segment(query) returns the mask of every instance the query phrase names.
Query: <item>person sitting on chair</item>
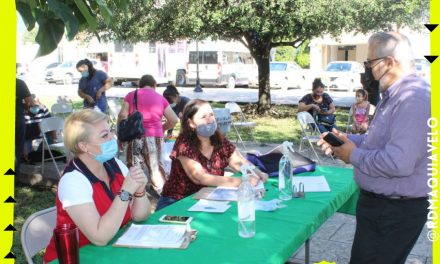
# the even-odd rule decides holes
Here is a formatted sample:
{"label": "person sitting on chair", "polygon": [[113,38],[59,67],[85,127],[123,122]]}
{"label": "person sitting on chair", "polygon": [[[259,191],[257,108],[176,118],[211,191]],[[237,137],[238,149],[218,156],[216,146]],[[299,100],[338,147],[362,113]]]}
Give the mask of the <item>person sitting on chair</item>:
{"label": "person sitting on chair", "polygon": [[[203,187],[208,186],[216,186],[235,187],[241,184],[241,179],[234,177],[223,177],[226,167],[229,166],[236,171],[240,170],[241,165],[246,164],[250,164],[240,153],[233,144],[222,135],[217,126],[213,111],[209,103],[199,99],[193,99],[185,107],[181,121],[181,131],[175,143],[171,156],[172,161],[170,177],[164,186],[162,194],[158,202],[156,210],[159,210],[198,191]],[[267,174],[257,170],[258,177],[251,177],[250,180],[253,186],[258,184],[259,180],[267,181]]]}
{"label": "person sitting on chair", "polygon": [[318,127],[321,133],[329,131],[336,127],[336,119],[334,114],[336,110],[335,106],[332,99],[328,93],[324,93],[324,85],[320,79],[314,79],[312,87],[312,93],[304,96],[299,100],[298,108],[298,112],[306,111],[310,113],[315,119]]}
{"label": "person sitting on chair", "polygon": [[[107,116],[101,112],[90,109],[85,109],[72,114],[66,119],[64,133],[64,145],[74,155],[74,159],[67,165],[59,182],[56,196],[57,218],[57,225],[68,224],[75,224],[79,230],[79,246],[81,247],[90,243],[100,246],[106,245],[116,234],[120,228],[131,220],[136,221],[143,221],[149,216],[151,205],[145,190],[148,179],[138,165],[128,169],[119,159],[115,158],[118,148],[115,136],[110,130]],[[57,258],[54,239],[52,238],[45,252],[44,261],[49,262]]]}

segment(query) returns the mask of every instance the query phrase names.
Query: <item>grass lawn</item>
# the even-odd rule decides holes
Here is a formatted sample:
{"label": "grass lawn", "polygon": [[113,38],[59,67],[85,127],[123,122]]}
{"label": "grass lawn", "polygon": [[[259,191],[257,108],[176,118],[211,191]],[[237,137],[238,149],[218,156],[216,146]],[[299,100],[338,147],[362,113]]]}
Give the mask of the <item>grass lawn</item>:
{"label": "grass lawn", "polygon": [[[296,118],[296,113],[297,107],[290,105],[274,105],[268,114],[263,117],[258,116],[254,113],[255,106],[249,104],[245,105],[241,105],[248,121],[253,121],[257,123],[254,133],[256,141],[260,143],[280,143],[287,140],[298,144],[299,142],[301,131],[299,124]],[[14,226],[18,231],[14,233],[14,239],[12,251],[16,257],[16,263],[26,263],[20,242],[20,233],[22,225],[28,216],[37,211],[54,206],[55,202],[55,192],[51,189],[40,189],[37,187],[19,187],[15,189],[15,214]],[[345,131],[348,114],[348,109],[337,108],[337,125],[340,130]],[[237,138],[235,132],[233,129],[226,135],[233,143]],[[42,263],[42,258],[43,254],[41,251],[34,259],[35,263]],[[251,140],[250,134],[245,131],[242,134],[243,140],[247,141]],[[76,100],[73,105],[76,110],[82,108],[82,102]],[[223,108],[225,104],[216,102],[211,105],[216,108]],[[175,129],[175,134],[179,130],[180,124]],[[49,110],[51,105],[47,104]]]}

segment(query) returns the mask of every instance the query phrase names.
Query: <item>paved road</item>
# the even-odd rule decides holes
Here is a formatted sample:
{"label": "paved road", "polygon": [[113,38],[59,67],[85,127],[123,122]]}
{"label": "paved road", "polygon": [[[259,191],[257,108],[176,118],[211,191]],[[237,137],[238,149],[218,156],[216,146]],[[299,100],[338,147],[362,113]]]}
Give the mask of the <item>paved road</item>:
{"label": "paved road", "polygon": [[[198,98],[211,101],[228,102],[226,101],[245,102],[256,102],[258,99],[258,89],[240,88],[231,89],[221,88],[204,88],[202,93],[194,93],[193,88],[187,87],[179,87],[180,94],[191,98]],[[41,98],[43,102],[49,100],[51,101],[60,96],[66,96],[73,100],[78,100],[80,99],[77,94],[77,84],[69,85],[62,85],[48,84],[44,85],[38,84],[28,84],[31,91]],[[272,102],[276,104],[297,104],[299,99],[305,94],[311,91],[307,91],[296,89],[291,89],[287,91],[282,91],[279,89],[273,89],[271,92]],[[338,106],[349,107],[354,101],[354,94],[345,92],[333,91],[330,94],[334,100],[337,107]],[[133,90],[135,88],[113,87],[107,92],[107,96],[114,97],[124,97],[128,92]],[[158,87],[157,90],[161,94],[165,88],[163,87]],[[55,98],[51,100],[50,98]]]}

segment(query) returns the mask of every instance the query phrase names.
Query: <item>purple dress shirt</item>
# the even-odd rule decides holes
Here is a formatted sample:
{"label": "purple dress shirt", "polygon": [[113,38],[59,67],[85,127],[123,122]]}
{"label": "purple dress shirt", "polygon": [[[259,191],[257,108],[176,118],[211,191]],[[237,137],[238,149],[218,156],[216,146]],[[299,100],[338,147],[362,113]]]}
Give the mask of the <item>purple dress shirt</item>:
{"label": "purple dress shirt", "polygon": [[382,99],[376,108],[376,112],[366,135],[349,135],[349,139],[353,141],[357,146],[350,155],[350,161],[354,167],[355,180],[361,189],[388,196],[426,197],[430,190],[427,184],[428,176],[428,167],[430,152],[428,152],[427,139],[430,129],[426,121],[431,117],[430,104],[430,87],[424,80],[412,74],[404,77],[397,81],[382,93]]}

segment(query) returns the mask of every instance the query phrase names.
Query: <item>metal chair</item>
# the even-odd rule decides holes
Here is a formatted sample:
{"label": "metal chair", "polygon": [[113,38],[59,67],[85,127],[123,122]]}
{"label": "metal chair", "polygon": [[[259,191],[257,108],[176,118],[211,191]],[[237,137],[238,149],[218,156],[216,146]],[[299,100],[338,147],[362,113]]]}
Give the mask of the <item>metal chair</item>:
{"label": "metal chair", "polygon": [[320,163],[320,160],[318,155],[312,143],[316,143],[320,138],[320,134],[321,134],[316,123],[314,119],[310,113],[309,113],[305,111],[297,113],[297,118],[300,124],[301,130],[302,130],[302,134],[300,143],[299,152],[301,152],[305,151],[303,148],[305,142],[309,145],[317,159],[318,163]]}
{"label": "metal chair", "polygon": [[[61,149],[64,154],[62,157],[67,157],[66,153],[67,151],[64,146],[63,140],[63,136],[64,120],[59,117],[49,117],[51,118],[46,118],[42,120],[39,124],[41,132],[43,137],[42,158],[42,174],[44,174],[44,162],[50,159],[45,159],[44,154],[46,148],[49,152],[50,156],[56,169],[58,173],[59,177],[61,177],[61,172],[58,167],[56,161],[54,157],[51,149]],[[53,130],[57,136],[57,142],[49,144],[49,139],[48,141],[46,132],[52,132]]]}
{"label": "metal chair", "polygon": [[232,118],[233,116],[232,126],[234,129],[237,135],[237,140],[236,142],[237,144],[239,139],[241,143],[242,144],[244,149],[246,149],[246,147],[242,139],[241,135],[239,131],[241,129],[247,129],[252,137],[252,141],[256,143],[256,141],[252,132],[252,129],[256,127],[256,123],[254,122],[247,121],[240,107],[237,103],[233,102],[229,102],[225,104],[225,108],[228,108]]}
{"label": "metal chair", "polygon": [[21,242],[22,246],[27,262],[32,264],[34,263],[32,259],[37,253],[46,247],[49,243],[56,225],[56,207],[52,207],[37,212],[28,217],[22,227],[21,234]]}
{"label": "metal chair", "polygon": [[64,119],[70,114],[73,112],[73,108],[71,104],[62,102],[58,102],[60,103],[54,103],[56,104],[52,105],[51,110],[52,116],[58,116],[63,118]]}

